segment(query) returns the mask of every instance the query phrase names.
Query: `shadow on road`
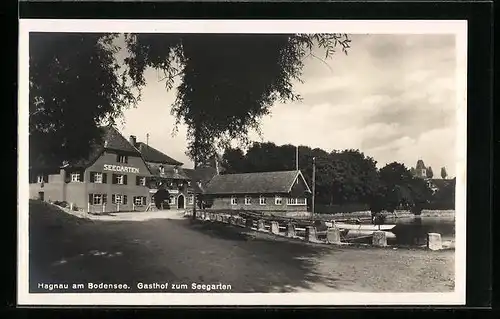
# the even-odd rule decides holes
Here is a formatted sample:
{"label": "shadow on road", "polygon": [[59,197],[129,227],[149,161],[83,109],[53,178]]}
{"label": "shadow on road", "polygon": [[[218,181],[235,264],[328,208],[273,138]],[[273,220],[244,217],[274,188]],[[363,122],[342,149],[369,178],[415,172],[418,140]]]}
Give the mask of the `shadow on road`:
{"label": "shadow on road", "polygon": [[[82,283],[87,287],[89,283],[128,284],[128,292],[157,292],[166,290],[138,290],[137,283],[204,284],[221,284],[231,285],[231,292],[290,292],[299,290],[310,291],[314,285],[321,284],[332,290],[336,288],[334,278],[326,281],[314,270],[316,258],[327,251],[331,253],[332,249],[295,243],[257,238],[243,228],[214,223],[204,223],[181,220],[120,221],[116,222],[91,221],[77,218],[44,203],[30,202],[30,260],[29,264],[30,292],[52,292],[38,286],[45,283]],[[86,288],[77,290],[63,290],[67,292],[85,292],[90,290]],[[189,288],[176,292],[194,292]],[[100,292],[124,292],[112,289]]]}

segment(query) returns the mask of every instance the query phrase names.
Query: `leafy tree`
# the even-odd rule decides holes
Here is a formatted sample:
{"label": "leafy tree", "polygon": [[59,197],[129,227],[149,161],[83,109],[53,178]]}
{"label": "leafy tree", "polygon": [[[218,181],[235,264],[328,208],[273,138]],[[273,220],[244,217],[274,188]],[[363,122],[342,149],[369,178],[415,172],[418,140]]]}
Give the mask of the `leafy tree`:
{"label": "leafy tree", "polygon": [[338,46],[346,53],[351,40],[344,34],[315,34],[311,35],[295,34],[266,35],[196,34],[128,34],[125,39],[131,56],[125,60],[130,68],[130,74],[137,86],[141,87],[145,84],[144,71],[148,66],[164,71],[167,89],[172,89],[175,77],[181,76],[181,82],[177,89],[177,98],[172,107],[172,114],[176,116],[178,123],[184,122],[188,128],[188,153],[195,163],[202,161],[204,157],[213,152],[216,145],[224,147],[229,140],[237,139],[246,142],[249,129],[259,130],[259,119],[263,116],[269,114],[271,106],[277,101],[291,101],[301,99],[293,90],[293,81],[300,81],[305,58],[313,53],[313,48],[318,47],[324,50],[326,58],[332,56]]}
{"label": "leafy tree", "polygon": [[412,167],[410,168],[410,172],[414,177],[416,175],[416,171],[414,167]]}
{"label": "leafy tree", "polygon": [[429,166],[426,171],[426,177],[430,179],[432,179],[434,175],[433,174],[432,167]]}
{"label": "leafy tree", "polygon": [[29,125],[30,166],[59,166],[64,161],[77,160],[88,156],[92,144],[100,142],[101,134],[100,125],[111,124],[122,114],[122,110],[137,103],[137,99],[115,55],[119,49],[113,42],[117,36],[113,34],[66,33],[31,33],[29,49]]}
{"label": "leafy tree", "polygon": [[227,148],[224,153],[222,159],[223,161],[222,165],[224,168],[226,173],[242,173],[246,171],[245,162],[245,155],[243,151],[239,148]]}
{"label": "leafy tree", "polygon": [[442,179],[446,179],[448,175],[445,167],[442,167],[441,170],[441,175]]}
{"label": "leafy tree", "polygon": [[394,162],[383,167],[379,172],[380,180],[381,184],[372,200],[371,206],[377,211],[384,209],[391,212],[399,207],[404,208],[411,209],[415,214],[419,214],[423,208],[430,200],[432,193],[425,180],[412,176],[411,172],[402,164]]}

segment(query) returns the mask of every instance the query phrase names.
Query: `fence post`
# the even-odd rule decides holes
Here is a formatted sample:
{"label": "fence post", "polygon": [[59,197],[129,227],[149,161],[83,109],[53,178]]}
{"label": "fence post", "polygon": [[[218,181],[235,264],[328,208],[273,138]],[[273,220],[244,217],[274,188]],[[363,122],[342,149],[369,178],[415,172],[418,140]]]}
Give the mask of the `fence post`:
{"label": "fence post", "polygon": [[265,229],[264,222],[261,218],[260,220],[259,218],[257,226],[257,230],[262,231],[266,230]]}
{"label": "fence post", "polygon": [[385,231],[375,231],[373,234],[372,241],[372,245],[375,246],[379,247],[383,247],[387,246],[387,239]]}
{"label": "fence post", "polygon": [[271,233],[274,234],[279,234],[279,225],[277,221],[271,221]]}
{"label": "fence post", "polygon": [[314,226],[306,226],[306,235],[305,237],[306,241],[312,242],[316,242],[317,241],[316,230]]}
{"label": "fence post", "polygon": [[290,222],[289,224],[288,222],[287,229],[287,237],[288,237],[292,238],[296,236],[295,232],[295,228],[294,224]]}
{"label": "fence post", "polygon": [[334,226],[333,228],[329,228],[327,231],[327,242],[329,243],[336,244],[340,244],[341,241],[340,236],[340,230],[336,227]]}
{"label": "fence post", "polygon": [[442,249],[442,244],[441,235],[438,233],[428,233],[427,236],[427,248],[431,250],[438,250]]}

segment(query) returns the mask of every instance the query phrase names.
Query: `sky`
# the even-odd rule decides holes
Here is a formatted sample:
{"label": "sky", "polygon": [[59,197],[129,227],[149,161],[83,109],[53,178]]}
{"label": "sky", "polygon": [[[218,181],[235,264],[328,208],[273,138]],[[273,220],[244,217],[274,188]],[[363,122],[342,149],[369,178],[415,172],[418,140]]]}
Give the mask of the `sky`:
{"label": "sky", "polygon": [[[271,109],[271,114],[261,119],[262,140],[256,133],[250,133],[250,140],[257,141],[318,147],[327,150],[357,149],[376,160],[378,168],[395,161],[405,164],[408,168],[416,165],[417,160],[422,159],[426,165],[432,167],[435,175],[439,177],[441,167],[446,167],[448,174],[454,177],[456,157],[455,146],[457,130],[456,111],[456,79],[457,67],[454,35],[392,35],[356,34],[350,36],[352,40],[348,56],[339,51],[331,59],[323,60],[320,52],[306,60],[302,78],[305,82],[295,84],[296,92],[302,96],[302,101],[284,104],[276,103]],[[125,111],[123,121],[118,127],[125,136],[136,135],[138,141],[146,142],[146,134],[149,134],[149,144],[183,163],[185,167],[193,167],[192,161],[185,155],[187,145],[185,127],[181,125],[177,133],[172,135],[175,122],[169,107],[175,98],[175,90],[167,91],[160,75],[154,69],[148,69],[146,73],[147,84],[137,108]]]}

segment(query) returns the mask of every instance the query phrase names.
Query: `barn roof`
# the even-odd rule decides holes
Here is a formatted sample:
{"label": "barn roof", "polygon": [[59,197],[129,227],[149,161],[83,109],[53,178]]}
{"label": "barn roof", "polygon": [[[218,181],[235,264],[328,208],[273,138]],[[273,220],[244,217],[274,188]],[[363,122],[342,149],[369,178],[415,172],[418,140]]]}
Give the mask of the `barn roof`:
{"label": "barn roof", "polygon": [[213,195],[220,194],[263,194],[274,193],[288,193],[291,191],[293,184],[297,178],[301,178],[305,184],[308,192],[310,191],[305,180],[300,171],[277,171],[275,172],[262,172],[237,174],[217,175],[212,178],[205,188],[205,193]]}
{"label": "barn roof", "polygon": [[183,163],[178,161],[158,150],[142,142],[137,142],[135,146],[139,151],[142,155],[145,161],[150,162],[166,164],[175,165],[181,166]]}

